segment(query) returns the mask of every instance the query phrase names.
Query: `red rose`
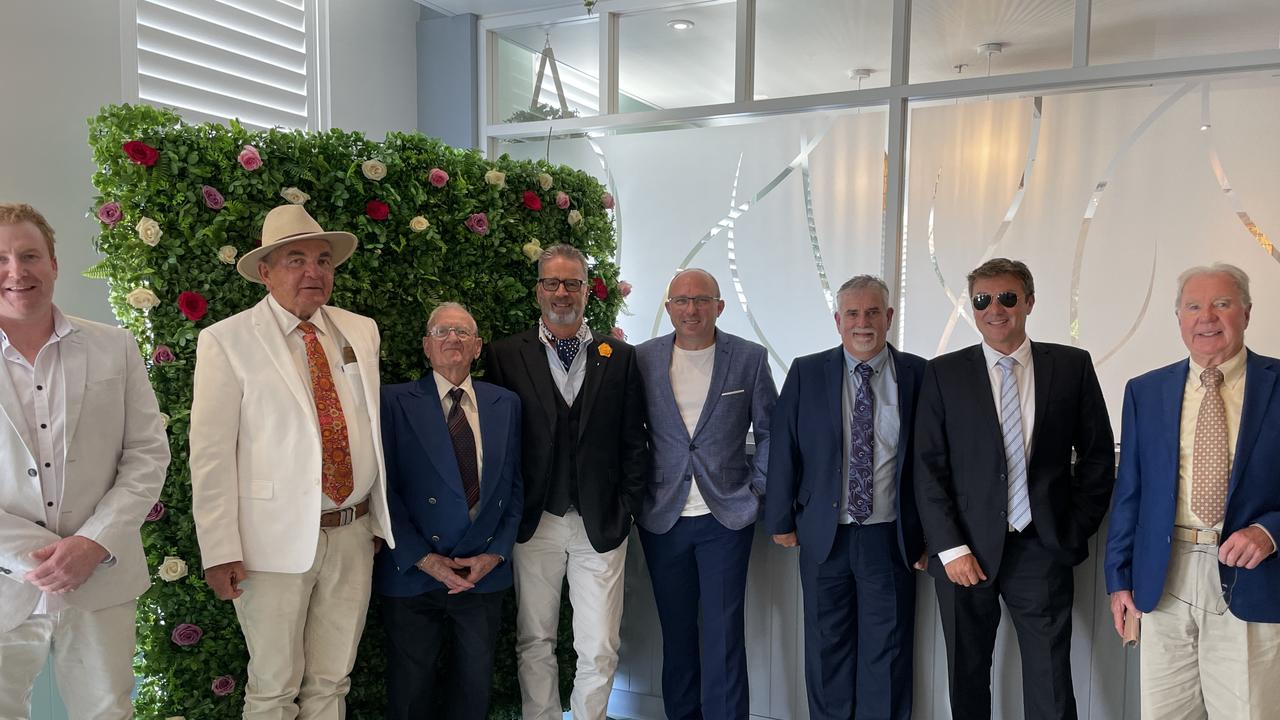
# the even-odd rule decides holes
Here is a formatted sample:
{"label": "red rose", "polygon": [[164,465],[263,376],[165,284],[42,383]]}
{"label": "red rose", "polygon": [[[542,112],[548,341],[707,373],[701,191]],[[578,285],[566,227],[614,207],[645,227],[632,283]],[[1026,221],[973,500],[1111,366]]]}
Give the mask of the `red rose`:
{"label": "red rose", "polygon": [[540,211],[542,208],[542,204],[540,199],[537,194],[531,191],[525,191],[523,194],[523,204],[525,208],[535,211]]}
{"label": "red rose", "polygon": [[158,152],[152,147],[143,142],[134,140],[124,143],[122,149],[132,162],[148,167],[154,166],[158,158]]}
{"label": "red rose", "polygon": [[593,281],[592,293],[599,300],[605,300],[608,296],[608,289],[602,278],[596,277]]}
{"label": "red rose", "polygon": [[383,201],[374,199],[367,202],[366,207],[366,215],[370,218],[376,221],[383,221],[387,219],[389,215],[389,205]]}
{"label": "red rose", "polygon": [[198,321],[205,316],[208,308],[208,303],[204,296],[197,292],[193,291],[183,291],[179,296],[177,301],[181,311],[188,320],[194,322]]}

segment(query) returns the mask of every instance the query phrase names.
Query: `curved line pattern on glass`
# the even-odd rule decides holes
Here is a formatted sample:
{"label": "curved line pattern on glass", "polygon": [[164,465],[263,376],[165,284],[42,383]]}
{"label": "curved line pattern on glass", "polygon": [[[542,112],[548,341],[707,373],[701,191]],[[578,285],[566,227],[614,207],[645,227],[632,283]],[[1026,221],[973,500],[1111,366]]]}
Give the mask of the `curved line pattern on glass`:
{"label": "curved line pattern on glass", "polygon": [[822,293],[830,311],[835,312],[834,297],[831,290],[820,245],[816,226],[811,185],[811,176],[808,157],[804,156],[801,165],[801,174],[803,194],[803,200],[811,249]]}
{"label": "curved line pattern on glass", "polygon": [[604,173],[609,193],[615,198],[615,205],[613,209],[613,222],[616,240],[614,260],[615,264],[622,266],[622,247],[623,239],[621,231],[622,227],[621,204],[618,200],[620,196],[612,173],[610,169],[603,149],[589,133],[586,138],[589,145],[595,154]]}
{"label": "curved line pattern on glass", "polygon": [[[1043,110],[1043,96],[1035,96],[1032,100],[1031,125],[1023,171],[1004,217],[979,260],[979,265],[992,257],[1017,215],[1026,193],[1027,181],[1030,176],[1037,156]],[[969,298],[956,294],[947,286],[937,261],[933,240],[933,221],[934,207],[931,200],[929,234],[930,258],[940,282],[953,307],[936,349],[935,355],[944,353],[959,318],[964,316],[969,327],[977,332],[974,322],[966,313],[965,305]],[[941,167],[934,188],[934,199],[941,176]]]}
{"label": "curved line pattern on glass", "polygon": [[1203,86],[1203,105],[1205,109],[1205,131],[1208,135],[1208,145],[1210,162],[1217,181],[1233,210],[1246,229],[1263,250],[1280,263],[1280,252],[1253,220],[1244,207],[1241,199],[1231,186],[1213,141],[1212,128],[1208,118],[1210,83],[1206,81]]}
{"label": "curved line pattern on glass", "polygon": [[[727,259],[734,289],[741,307],[761,344],[765,347],[771,358],[780,366],[785,373],[789,367],[769,342],[750,309],[744,287],[739,273],[734,236],[734,221],[732,218],[727,225],[726,240]],[[742,162],[743,153],[740,153],[732,187],[730,202],[731,211],[736,207],[738,186]],[[732,216],[735,220],[741,214]]]}
{"label": "curved line pattern on glass", "polygon": [[[1108,164],[1101,179],[1097,182],[1086,206],[1077,240],[1073,263],[1069,302],[1069,335],[1073,346],[1079,345],[1079,294],[1081,267],[1086,243],[1092,220],[1096,213],[1100,199],[1110,183],[1118,164],[1151,125],[1199,83],[1186,83],[1163,101],[1134,129],[1117,150]],[[1143,303],[1129,329],[1120,340],[1095,362],[1095,366],[1100,366],[1111,357],[1133,337],[1146,314],[1154,287],[1154,283],[1157,253],[1156,249],[1157,243],[1153,241],[1152,266],[1148,285]]]}

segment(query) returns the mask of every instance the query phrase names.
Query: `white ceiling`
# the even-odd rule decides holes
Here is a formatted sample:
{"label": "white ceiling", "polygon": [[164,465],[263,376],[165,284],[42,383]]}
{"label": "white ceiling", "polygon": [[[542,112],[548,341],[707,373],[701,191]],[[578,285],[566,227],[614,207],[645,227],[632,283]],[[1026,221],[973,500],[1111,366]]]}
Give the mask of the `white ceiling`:
{"label": "white ceiling", "polygon": [[[888,82],[890,0],[758,0],[756,93],[776,97],[855,89],[858,81],[847,76],[850,70],[863,67],[874,71],[861,87],[883,86]],[[976,52],[979,43],[1006,42],[1004,52],[991,58],[991,74],[1070,67],[1075,0],[913,0],[911,82],[922,82],[956,77],[956,64],[966,63],[963,76],[986,75],[987,57]],[[732,101],[735,9],[732,1],[624,15],[620,22],[620,86],[622,91],[660,107],[675,107]],[[1091,62],[1102,63],[1276,48],[1280,43],[1280,0],[1093,0]],[[599,61],[595,35],[579,25],[576,31],[558,33],[553,25],[501,31],[503,35],[532,49],[540,49],[547,29],[559,60],[594,73]],[[490,15],[556,7],[579,8],[577,0],[418,0],[439,10]],[[693,30],[673,32],[665,23],[676,17],[696,21]]]}

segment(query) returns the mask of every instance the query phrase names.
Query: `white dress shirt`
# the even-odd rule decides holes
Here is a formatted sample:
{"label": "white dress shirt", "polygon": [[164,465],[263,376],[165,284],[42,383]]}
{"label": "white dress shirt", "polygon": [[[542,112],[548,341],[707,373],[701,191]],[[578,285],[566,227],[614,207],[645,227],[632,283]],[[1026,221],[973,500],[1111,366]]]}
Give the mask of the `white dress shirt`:
{"label": "white dress shirt", "polygon": [[[873,369],[870,381],[873,404],[873,480],[872,513],[862,524],[866,525],[890,522],[897,519],[897,502],[896,465],[901,423],[898,404],[898,387],[895,368],[887,344],[877,355],[866,362]],[[861,362],[844,351],[845,369],[842,397],[843,440],[842,455],[844,472],[842,479],[842,505],[838,523],[850,524],[854,521],[848,510],[851,431],[852,416],[857,392],[862,380],[856,369]]]}
{"label": "white dress shirt", "polygon": [[[707,398],[714,368],[716,348],[714,344],[701,350],[686,350],[674,345],[669,375],[674,397],[688,434],[692,438]],[[695,517],[705,515],[711,512],[699,490],[696,478],[692,478],[685,504],[680,517]]]}
{"label": "white dress shirt", "polygon": [[[475,440],[477,467],[477,483],[483,475],[483,445],[481,437],[478,410],[478,404],[471,379],[468,375],[461,384],[456,386],[433,369],[433,376],[445,418],[447,427],[447,419],[453,407],[453,401],[448,397],[448,393],[456,387],[461,388],[463,392],[460,402],[464,415],[470,426]],[[469,512],[470,517],[473,521],[480,507],[478,502]]]}
{"label": "white dress shirt", "polygon": [[553,380],[567,405],[572,405],[584,381],[587,356],[594,338],[585,321],[581,323],[576,334],[580,342],[579,350],[568,370],[564,368],[554,344],[548,337],[552,335],[540,318],[538,329],[538,336],[544,345]]}

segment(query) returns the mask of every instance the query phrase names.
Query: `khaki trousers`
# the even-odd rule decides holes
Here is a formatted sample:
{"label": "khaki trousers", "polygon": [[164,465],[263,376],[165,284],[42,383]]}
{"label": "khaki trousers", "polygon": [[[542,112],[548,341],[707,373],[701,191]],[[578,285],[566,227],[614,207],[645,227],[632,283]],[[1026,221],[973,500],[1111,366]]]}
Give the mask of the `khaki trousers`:
{"label": "khaki trousers", "polygon": [[1143,617],[1140,645],[1141,717],[1162,720],[1264,720],[1277,717],[1280,708],[1280,624],[1245,622],[1232,615],[1224,599],[1223,580],[1230,584],[1231,571],[1220,576],[1215,545],[1196,545],[1174,540],[1164,594],[1155,609]]}
{"label": "khaki trousers", "polygon": [[623,573],[627,542],[604,554],[596,552],[587,538],[582,518],[571,509],[563,518],[544,512],[532,539],[516,545],[513,554],[513,572],[518,605],[516,649],[524,720],[560,720],[563,716],[559,690],[559,674],[555,653],[562,586],[567,574],[573,617],[574,648],[577,654],[577,667],[569,705],[575,720],[604,720],[617,664],[623,603]]}
{"label": "khaki trousers", "polygon": [[0,720],[21,720],[29,717],[32,685],[52,652],[54,673],[59,691],[71,720],[120,720],[134,717],[131,699],[134,682],[132,663],[135,648],[136,600],[96,611],[67,608],[51,614],[33,615],[12,630],[0,634]]}
{"label": "khaki trousers", "polygon": [[363,632],[371,588],[374,549],[371,530],[372,515],[367,514],[346,526],[320,530],[315,559],[310,569],[302,574],[253,572],[239,585],[244,592],[234,603],[250,656],[243,717],[247,720],[340,720],[346,716],[345,700],[360,638]]}

